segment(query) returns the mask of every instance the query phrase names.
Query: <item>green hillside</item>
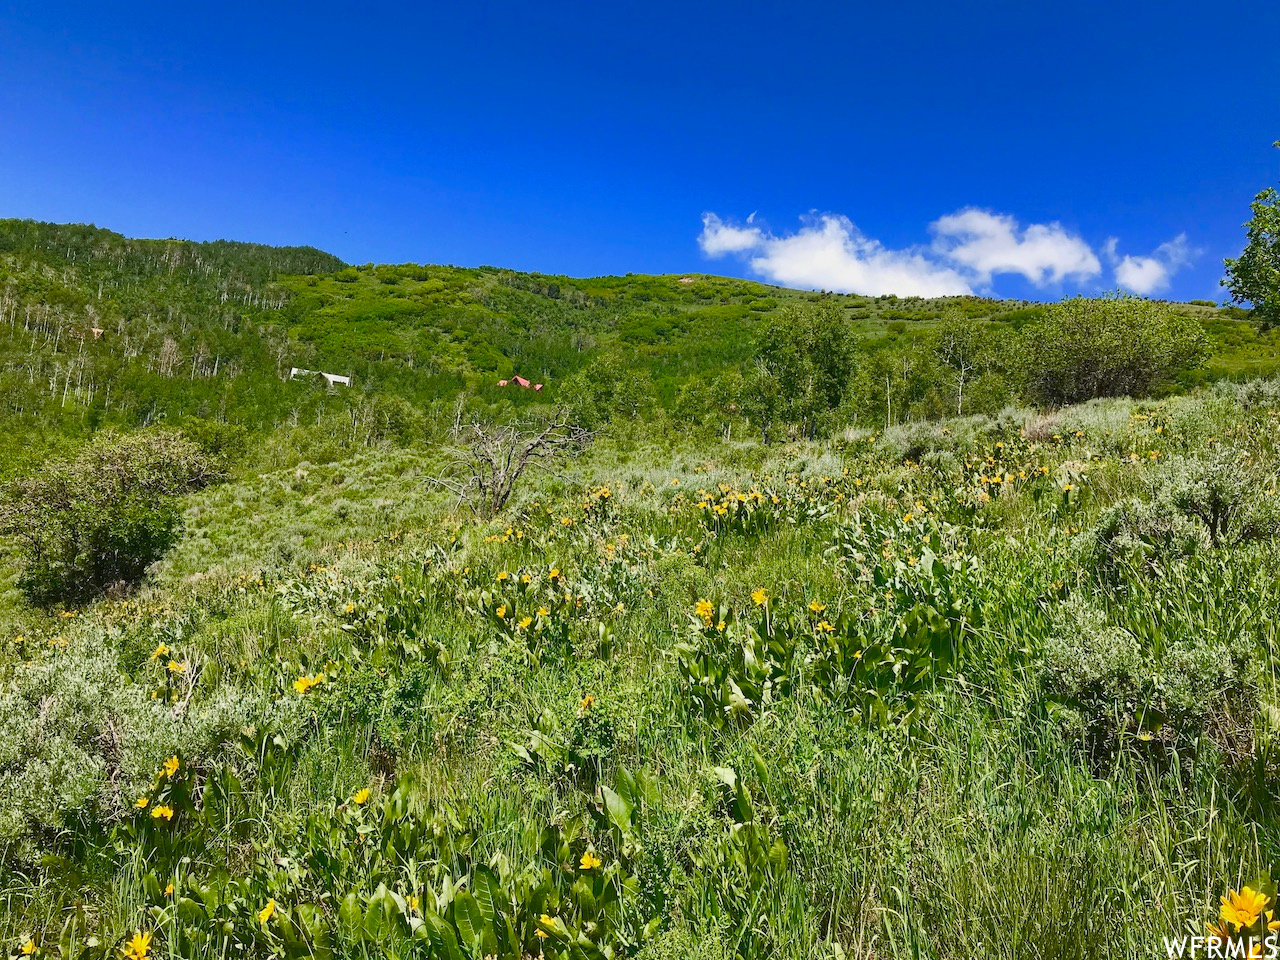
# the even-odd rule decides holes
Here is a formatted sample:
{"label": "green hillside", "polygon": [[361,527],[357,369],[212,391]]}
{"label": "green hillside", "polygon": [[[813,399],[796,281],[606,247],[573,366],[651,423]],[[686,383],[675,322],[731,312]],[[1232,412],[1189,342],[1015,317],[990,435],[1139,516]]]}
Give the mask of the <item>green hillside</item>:
{"label": "green hillside", "polygon": [[[933,300],[806,293],[707,275],[578,279],[482,268],[407,265],[351,267],[317,250],[222,242],[131,240],[99,228],[0,220],[0,419],[31,454],[106,426],[132,427],[197,417],[238,423],[252,430],[309,422],[354,403],[406,402],[421,411],[437,403],[451,410],[459,395],[480,406],[564,402],[560,388],[574,373],[605,357],[613,374],[641,378],[643,404],[672,414],[683,387],[713,387],[726,397],[752,366],[759,326],[784,308],[836,303],[858,340],[861,356],[925,353],[937,320],[949,311],[982,320],[993,340],[1036,319],[1037,305],[968,297]],[[1280,366],[1280,333],[1259,333],[1240,310],[1178,305],[1202,324],[1213,349],[1198,377],[1268,375]],[[354,376],[354,389],[342,397],[287,379],[293,367]],[[517,373],[548,385],[541,397],[497,390],[496,382]],[[903,396],[898,416],[937,415],[922,396]],[[867,422],[881,419],[863,404]],[[683,410],[699,419],[706,409]]]}
{"label": "green hillside", "polygon": [[[91,960],[322,958],[326,960],[840,960],[905,957],[945,960],[1163,956],[1162,938],[1198,933],[1220,918],[1236,941],[1267,924],[1280,862],[1280,578],[1280,340],[1241,310],[1113,297],[1052,303],[835,296],[699,274],[582,279],[446,266],[349,266],[313,249],[128,239],[98,228],[0,222],[0,535],[0,947],[7,956]],[[516,477],[507,501],[485,510],[468,480],[517,463],[541,432],[548,457]],[[289,377],[293,367],[353,377],[350,387]],[[546,385],[541,392],[496,384],[517,374]]]}

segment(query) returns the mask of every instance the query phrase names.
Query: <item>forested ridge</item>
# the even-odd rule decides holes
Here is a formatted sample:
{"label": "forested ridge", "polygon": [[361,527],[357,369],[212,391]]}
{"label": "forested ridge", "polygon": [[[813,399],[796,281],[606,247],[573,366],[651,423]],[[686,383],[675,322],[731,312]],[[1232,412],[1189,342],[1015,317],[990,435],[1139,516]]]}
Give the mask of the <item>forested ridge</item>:
{"label": "forested ridge", "polygon": [[[565,382],[599,406],[612,403],[601,383],[618,382],[623,413],[648,409],[721,430],[748,413],[761,330],[784,311],[831,306],[855,342],[847,376],[860,383],[842,416],[850,422],[892,421],[951,413],[935,340],[942,317],[974,320],[992,376],[971,391],[974,413],[1017,399],[1007,339],[1040,315],[1041,305],[969,297],[934,300],[806,293],[704,274],[576,279],[499,269],[409,265],[349,266],[320,250],[218,241],[135,240],[92,226],[0,220],[0,417],[5,428],[28,437],[27,450],[39,451],[107,426],[127,428],[196,417],[236,423],[252,430],[308,422],[350,406],[407,403],[419,410],[463,396],[485,407],[571,401]],[[1201,372],[1182,374],[1184,386],[1210,375],[1266,374],[1280,363],[1276,336],[1253,328],[1240,310],[1201,303],[1177,306],[1204,327],[1211,348]],[[342,397],[287,378],[294,366],[354,376],[353,389]],[[541,397],[497,390],[495,382],[519,373],[548,384]]]}

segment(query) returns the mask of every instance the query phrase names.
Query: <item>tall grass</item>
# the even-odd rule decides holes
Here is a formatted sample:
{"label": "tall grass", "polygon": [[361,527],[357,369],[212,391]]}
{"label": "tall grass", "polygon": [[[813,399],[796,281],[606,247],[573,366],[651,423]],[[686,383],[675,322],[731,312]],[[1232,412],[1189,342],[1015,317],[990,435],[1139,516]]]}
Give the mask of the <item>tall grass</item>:
{"label": "tall grass", "polygon": [[[318,468],[252,477],[191,500],[189,540],[157,569],[147,593],[58,620],[23,612],[10,629],[35,641],[3,655],[10,709],[62,699],[82,667],[59,643],[93,629],[119,658],[121,684],[155,683],[150,651],[161,640],[204,666],[190,703],[197,710],[219,690],[288,704],[297,722],[269,730],[247,712],[243,740],[181,753],[198,799],[175,817],[171,847],[124,829],[140,817],[98,799],[47,814],[7,806],[0,875],[0,935],[19,947],[29,936],[52,956],[69,916],[109,954],[134,929],[157,929],[154,955],[451,955],[410,932],[425,908],[457,921],[441,890],[470,889],[489,868],[507,884],[529,951],[578,957],[554,938],[535,938],[539,912],[525,885],[544,870],[557,916],[592,929],[616,957],[1088,958],[1158,955],[1161,938],[1201,930],[1222,891],[1268,873],[1280,853],[1274,756],[1277,581],[1271,540],[1127,565],[1109,582],[1082,565],[1079,537],[1113,501],[1157,494],[1166,450],[1198,456],[1226,437],[1251,446],[1259,476],[1276,473],[1272,419],[1221,392],[1148,406],[1120,401],[1067,410],[1023,436],[1024,416],[767,450],[754,445],[601,443],[564,478],[547,477],[522,490],[504,518],[482,526],[454,514],[416,481],[432,455],[361,456]],[[1213,723],[1177,739],[1157,730],[1158,753],[1133,735],[1107,754],[1089,750],[1059,718],[1042,687],[1042,655],[1068,601],[1088,606],[1138,644],[1156,674],[1170,645],[1224,643],[1247,659],[1250,700],[1233,713],[1246,747],[1225,746]],[[934,624],[958,617],[963,655],[925,682],[927,694],[909,716],[887,684],[888,722],[872,722],[856,684],[814,684],[812,625],[826,616],[869,642],[896,629],[884,590],[909,590],[931,535],[964,578],[963,611],[934,610]],[[694,603],[705,598],[770,636],[767,616],[805,624],[796,661],[739,720],[700,710],[676,647],[701,626]],[[805,505],[749,527],[714,526],[698,501],[728,491],[772,490]],[[618,910],[587,921],[577,861],[589,850],[626,881]],[[178,935],[181,896],[221,897],[230,934],[196,949]],[[384,910],[379,885],[427,906],[394,908],[377,936],[343,927],[338,906],[353,893],[364,910]],[[269,895],[286,914],[315,903],[328,934],[289,948],[278,920],[256,920]],[[43,748],[1,737],[0,778],[18,792]],[[84,747],[103,756],[105,778],[130,775],[101,743],[124,718],[110,713]],[[636,781],[628,820],[608,803]],[[325,681],[300,694],[293,682],[322,672]],[[1224,721],[1207,686],[1205,715]],[[232,775],[235,796],[208,792]],[[50,669],[38,695],[28,675]]]}

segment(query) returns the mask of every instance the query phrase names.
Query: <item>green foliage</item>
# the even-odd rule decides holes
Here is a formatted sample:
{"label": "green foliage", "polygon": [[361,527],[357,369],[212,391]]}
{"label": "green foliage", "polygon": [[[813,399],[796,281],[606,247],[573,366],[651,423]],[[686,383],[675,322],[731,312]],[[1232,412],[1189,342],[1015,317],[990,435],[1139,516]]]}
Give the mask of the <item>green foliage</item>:
{"label": "green foliage", "polygon": [[1246,540],[1271,538],[1280,532],[1280,505],[1275,496],[1277,478],[1258,469],[1247,453],[1224,445],[1217,445],[1203,457],[1181,458],[1171,463],[1161,496],[1163,501],[1179,513],[1202,524],[1211,545],[1237,544]]}
{"label": "green foliage", "polygon": [[[286,424],[363,444],[403,444],[441,438],[459,408],[491,418],[535,404],[572,402],[582,419],[627,426],[660,413],[719,434],[758,429],[772,439],[784,431],[810,437],[839,422],[887,423],[966,412],[992,413],[1011,400],[1032,399],[1012,361],[1024,353],[1023,335],[1043,317],[1045,307],[968,297],[928,299],[818,295],[715,277],[619,277],[582,280],[500,270],[408,265],[346,267],[320,251],[241,244],[135,241],[95,228],[3,220],[0,248],[0,425],[31,438],[0,472],[19,472],[49,450],[103,428],[202,421],[237,424],[253,435]],[[1204,378],[1266,374],[1280,366],[1280,345],[1237,312],[1195,310],[1214,352],[1205,369],[1176,372],[1182,386]],[[399,401],[417,412],[423,427],[380,429],[368,410]],[[936,349],[956,323],[980,334],[979,365],[968,371],[971,350]],[[329,388],[320,378],[289,379],[293,367],[351,375],[354,386]],[[540,393],[495,386],[516,373],[546,385]],[[1167,388],[1160,376],[1149,389]]]}
{"label": "green foliage", "polygon": [[1028,328],[1022,347],[1025,351],[1024,375],[1031,398],[1046,404],[1076,403],[1096,397],[1144,395],[1169,383],[1178,374],[1204,360],[1206,344],[1198,323],[1174,310],[1170,305],[1123,295],[1100,299],[1072,298],[1045,308],[1043,317]]}
{"label": "green foliage", "polygon": [[1157,757],[1182,752],[1193,756],[1202,736],[1210,732],[1220,738],[1220,745],[1241,758],[1252,752],[1251,715],[1256,708],[1247,657],[1224,638],[1201,638],[1171,643],[1157,651],[1146,649],[1132,634],[1108,622],[1103,612],[1077,600],[1062,606],[1057,629],[1047,644],[1040,664],[1041,688],[1052,716],[1080,741],[1095,762],[1111,761],[1122,748]]}
{"label": "green foliage", "polygon": [[[151,957],[645,958],[1146,957],[1160,938],[1216,915],[1218,893],[1275,866],[1280,595],[1269,523],[1279,462],[1276,383],[1221,384],[1158,400],[1100,400],[1056,411],[1004,406],[1031,398],[1016,360],[1058,308],[969,298],[878,298],[809,294],[709,276],[576,279],[499,270],[332,264],[300,252],[130,242],[95,230],[31,226],[0,259],[0,418],[21,440],[0,468],[7,481],[88,455],[87,437],[160,420],[181,430],[165,438],[229,482],[180,494],[185,532],[136,593],[55,613],[0,593],[0,886],[0,935],[8,952],[102,960],[149,936]],[[606,428],[582,456],[522,484],[500,520],[478,523],[435,485],[456,423],[532,420],[572,396]],[[1275,344],[1236,312],[1174,306],[1203,329],[1216,357],[1204,377],[1266,370]],[[286,378],[293,365],[356,374],[352,389]],[[794,310],[801,336],[774,329],[783,361],[770,367],[756,341]],[[853,366],[825,366],[830,337],[848,337]],[[511,372],[548,384],[541,393],[495,386]]]}
{"label": "green foliage", "polygon": [[1204,538],[1194,524],[1169,509],[1169,504],[1133,498],[1113,505],[1102,512],[1093,528],[1079,535],[1077,543],[1083,565],[1112,586],[1124,568],[1139,569],[1157,576],[1166,564],[1179,558],[1193,555],[1202,545]]}
{"label": "green foliage", "polygon": [[[292,705],[231,685],[209,690],[202,674],[212,666],[188,646],[160,644],[136,677],[129,678],[124,659],[106,635],[90,633],[71,641],[57,634],[42,644],[35,636],[23,642],[23,659],[11,667],[0,700],[17,722],[6,724],[0,743],[0,865],[7,859],[31,863],[52,852],[64,852],[120,822],[126,809],[147,845],[166,834],[152,815],[156,806],[167,806],[181,822],[194,802],[189,774],[236,750],[241,729],[265,722],[279,732],[292,730]],[[182,780],[158,773],[167,757],[180,756]],[[136,799],[146,796],[149,805],[138,808]]]}
{"label": "green foliage", "polygon": [[857,566],[859,577],[876,601],[873,615],[838,621],[834,630],[824,631],[830,639],[851,632],[859,635],[855,642],[847,639],[833,651],[839,654],[833,667],[819,669],[818,677],[853,667],[854,689],[861,700],[858,714],[878,722],[897,716],[912,720],[926,696],[963,666],[966,648],[976,620],[972,575],[978,561],[944,545],[945,528],[939,528],[926,516],[883,517],[872,514],[839,532],[836,545]]}
{"label": "green foliage", "polygon": [[[639,894],[633,866],[638,850],[635,840],[646,781],[622,771],[615,789],[605,787],[598,817],[576,815],[569,823],[528,824],[520,838],[534,859],[519,868],[497,851],[485,861],[474,846],[494,810],[493,802],[449,803],[424,800],[420,783],[403,776],[384,795],[373,797],[366,789],[345,800],[333,799],[294,826],[280,821],[272,841],[289,845],[291,868],[283,872],[270,860],[256,858],[243,879],[233,880],[199,866],[176,863],[172,894],[160,891],[167,872],[144,876],[152,920],[172,949],[187,957],[234,950],[242,955],[333,956],[336,950],[462,958],[516,960],[532,954],[591,960],[630,953],[656,930],[659,920]],[[565,867],[550,870],[540,855]],[[205,789],[205,800],[216,800],[217,790]],[[208,807],[193,811],[192,817],[207,816]]]}
{"label": "green foliage", "polygon": [[1233,302],[1251,304],[1255,316],[1264,327],[1280,325],[1280,195],[1275,188],[1267,188],[1258,194],[1251,205],[1252,216],[1246,224],[1247,238],[1245,249],[1238,258],[1228,258],[1224,262],[1227,277],[1221,282],[1230,289]]}
{"label": "green foliage", "polygon": [[97,596],[110,588],[126,589],[137,584],[148,568],[176,542],[181,532],[180,496],[216,478],[212,462],[193,444],[173,433],[155,432],[119,437],[100,435],[74,459],[48,463],[41,472],[10,484],[0,508],[0,532],[18,539],[24,569],[18,584],[33,602],[45,605],[77,603]]}
{"label": "green foliage", "polygon": [[[868,593],[880,600],[870,612],[853,609],[837,612],[815,599],[802,611],[783,613],[762,588],[752,597],[760,615],[744,617],[729,607],[700,601],[691,622],[690,638],[675,647],[681,675],[699,711],[717,726],[748,725],[770,710],[774,703],[803,689],[871,725],[914,720],[926,697],[958,669],[974,614],[964,571],[972,562],[943,556],[941,535],[909,520],[904,525],[871,517],[840,531],[837,547],[857,565]],[[921,553],[885,558],[883,544],[899,539]]]}
{"label": "green foliage", "polygon": [[180,429],[182,437],[194,444],[220,472],[225,472],[246,453],[249,441],[247,428],[239,424],[193,417],[183,422]]}
{"label": "green foliage", "polygon": [[756,419],[767,443],[776,423],[794,425],[802,436],[812,436],[831,413],[840,407],[855,362],[855,340],[841,309],[832,303],[816,309],[787,308],[765,324],[757,337],[755,367],[744,385],[743,403],[745,411]]}
{"label": "green foliage", "polygon": [[565,381],[557,395],[562,398],[572,421],[588,429],[594,430],[615,420],[638,420],[653,408],[655,398],[653,384],[647,371],[635,368],[619,353],[600,355]]}

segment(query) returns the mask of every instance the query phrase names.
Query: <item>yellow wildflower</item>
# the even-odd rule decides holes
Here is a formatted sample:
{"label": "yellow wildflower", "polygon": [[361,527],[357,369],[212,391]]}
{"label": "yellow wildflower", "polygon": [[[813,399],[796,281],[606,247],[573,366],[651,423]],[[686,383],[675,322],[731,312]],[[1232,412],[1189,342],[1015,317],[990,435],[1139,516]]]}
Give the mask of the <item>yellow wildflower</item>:
{"label": "yellow wildflower", "polygon": [[1240,892],[1230,891],[1221,898],[1220,919],[1239,928],[1247,928],[1257,922],[1258,918],[1269,902],[1270,898],[1246,885]]}
{"label": "yellow wildflower", "polygon": [[824,619],[817,624],[817,629],[822,632],[829,633],[834,633],[834,626]]}
{"label": "yellow wildflower", "polygon": [[819,614],[825,611],[826,605],[815,599],[808,604],[808,608],[811,613]]}
{"label": "yellow wildflower", "polygon": [[139,929],[123,948],[123,955],[126,960],[148,960],[152,933],[143,933]]}
{"label": "yellow wildflower", "polygon": [[186,663],[180,663],[171,659],[167,665],[167,669],[172,673],[185,673],[187,669]]}
{"label": "yellow wildflower", "polygon": [[505,604],[497,606],[496,614],[499,619],[505,619],[507,611]]}
{"label": "yellow wildflower", "polygon": [[591,709],[596,701],[593,695],[586,695],[581,701],[580,705],[581,709],[585,711]]}
{"label": "yellow wildflower", "polygon": [[180,766],[180,762],[177,755],[173,755],[164,762],[163,767],[163,775],[171,779],[178,771]]}
{"label": "yellow wildflower", "polygon": [[544,606],[540,606],[537,611],[537,616],[541,617],[545,617],[549,616],[550,611]]}
{"label": "yellow wildflower", "polygon": [[406,899],[408,905],[411,911],[415,913],[419,912],[420,906],[420,902],[418,897],[414,895],[409,895]]}
{"label": "yellow wildflower", "polygon": [[356,792],[350,800],[357,805],[362,805],[366,803],[370,796],[370,789],[366,787]]}
{"label": "yellow wildflower", "polygon": [[149,803],[149,798],[146,796],[140,796],[135,802],[135,808],[139,809],[143,809],[147,807]]}
{"label": "yellow wildflower", "polygon": [[28,956],[34,954],[37,948],[33,940],[30,939],[22,946],[21,953]]}
{"label": "yellow wildflower", "polygon": [[753,602],[758,606],[763,606],[768,602],[769,598],[767,592],[762,588],[758,588],[751,595]]}
{"label": "yellow wildflower", "polygon": [[150,816],[154,819],[164,819],[166,822],[171,820],[174,815],[173,809],[166,805],[159,805],[152,808]]}
{"label": "yellow wildflower", "polygon": [[706,625],[710,626],[713,613],[713,608],[711,603],[703,598],[697,601],[695,608],[696,615],[703,620]]}
{"label": "yellow wildflower", "polygon": [[580,862],[580,868],[585,871],[589,871],[597,868],[602,865],[602,861],[589,849],[583,853]]}
{"label": "yellow wildflower", "polygon": [[1226,943],[1230,937],[1230,933],[1225,923],[1220,924],[1207,924],[1207,938],[1212,942]]}
{"label": "yellow wildflower", "polygon": [[521,620],[518,625],[520,629],[527,629],[531,625],[533,621],[532,617],[527,616]]}
{"label": "yellow wildflower", "polygon": [[259,923],[265,926],[269,920],[274,915],[276,908],[276,903],[273,899],[269,899],[266,904],[258,914]]}
{"label": "yellow wildflower", "polygon": [[150,659],[155,660],[170,653],[170,649],[165,643],[160,643],[155,649],[152,654]]}
{"label": "yellow wildflower", "polygon": [[172,896],[174,892],[174,884],[171,882],[169,882],[166,887],[164,892],[166,896]]}

